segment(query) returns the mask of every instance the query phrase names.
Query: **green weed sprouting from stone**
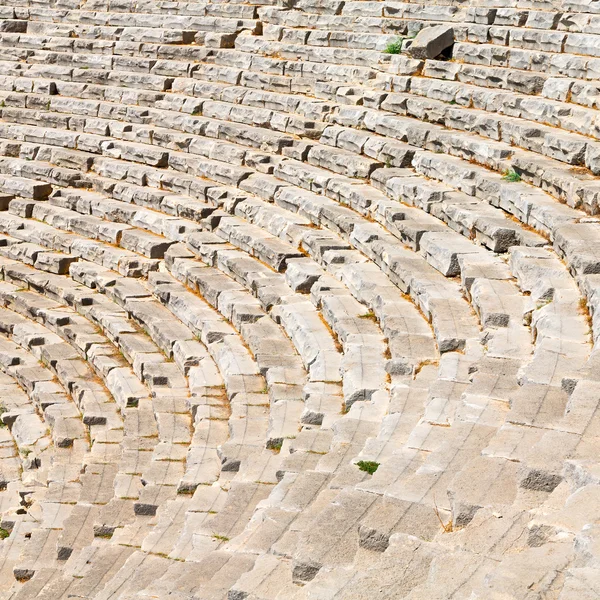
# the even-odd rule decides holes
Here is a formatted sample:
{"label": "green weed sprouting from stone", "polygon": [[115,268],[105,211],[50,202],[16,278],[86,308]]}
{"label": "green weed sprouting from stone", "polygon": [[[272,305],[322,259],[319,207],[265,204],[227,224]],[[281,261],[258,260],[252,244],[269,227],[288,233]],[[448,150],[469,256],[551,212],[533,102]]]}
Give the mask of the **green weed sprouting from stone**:
{"label": "green weed sprouting from stone", "polygon": [[380,464],[380,463],[373,461],[358,461],[356,464],[360,470],[368,473],[372,475],[376,472]]}
{"label": "green weed sprouting from stone", "polygon": [[277,440],[272,440],[268,442],[267,447],[269,449],[275,452],[275,453],[279,453],[280,452],[283,445],[283,439],[275,439]]}
{"label": "green weed sprouting from stone", "polygon": [[388,44],[383,52],[389,54],[399,54],[402,52],[402,48],[404,40],[405,39],[399,36],[396,40],[389,43]]}
{"label": "green weed sprouting from stone", "polygon": [[375,315],[372,311],[370,311],[368,312],[357,316],[359,317],[357,318],[370,320],[376,322],[377,322],[377,319]]}
{"label": "green weed sprouting from stone", "polygon": [[512,182],[520,182],[521,180],[521,175],[513,169],[509,169],[504,173],[503,178],[505,181]]}

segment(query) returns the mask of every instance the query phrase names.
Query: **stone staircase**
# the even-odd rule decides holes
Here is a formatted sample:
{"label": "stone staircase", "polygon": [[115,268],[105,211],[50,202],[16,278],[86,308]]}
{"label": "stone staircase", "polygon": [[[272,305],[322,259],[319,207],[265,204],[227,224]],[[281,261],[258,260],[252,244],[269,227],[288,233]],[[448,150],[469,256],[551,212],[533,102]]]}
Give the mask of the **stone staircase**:
{"label": "stone staircase", "polygon": [[[594,0],[384,2],[329,0],[263,0],[249,3],[82,0],[0,0],[0,598],[8,600],[355,600],[376,598],[418,600],[591,600],[600,597],[599,503],[600,258],[599,9]],[[439,30],[454,41],[441,52],[416,47]]]}

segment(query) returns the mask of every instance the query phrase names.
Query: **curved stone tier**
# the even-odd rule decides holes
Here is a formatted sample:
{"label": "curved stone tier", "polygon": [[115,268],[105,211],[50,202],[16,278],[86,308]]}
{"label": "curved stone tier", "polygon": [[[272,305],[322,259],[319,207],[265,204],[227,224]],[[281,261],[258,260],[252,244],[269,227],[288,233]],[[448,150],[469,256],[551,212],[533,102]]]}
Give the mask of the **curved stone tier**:
{"label": "curved stone tier", "polygon": [[594,0],[440,0],[433,3],[336,0],[176,1],[126,0],[0,0],[0,579],[1,600],[361,600],[593,600],[600,597],[600,421],[598,417],[600,369],[600,9]]}

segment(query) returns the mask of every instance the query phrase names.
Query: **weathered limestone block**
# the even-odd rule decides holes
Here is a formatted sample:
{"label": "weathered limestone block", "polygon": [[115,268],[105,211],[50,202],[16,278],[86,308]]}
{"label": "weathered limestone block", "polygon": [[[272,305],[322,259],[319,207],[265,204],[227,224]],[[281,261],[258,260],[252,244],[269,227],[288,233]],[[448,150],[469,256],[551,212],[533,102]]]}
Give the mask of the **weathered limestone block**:
{"label": "weathered limestone block", "polygon": [[411,56],[416,59],[433,59],[440,55],[445,50],[454,44],[454,31],[452,27],[445,25],[437,25],[422,29],[412,41],[408,51]]}

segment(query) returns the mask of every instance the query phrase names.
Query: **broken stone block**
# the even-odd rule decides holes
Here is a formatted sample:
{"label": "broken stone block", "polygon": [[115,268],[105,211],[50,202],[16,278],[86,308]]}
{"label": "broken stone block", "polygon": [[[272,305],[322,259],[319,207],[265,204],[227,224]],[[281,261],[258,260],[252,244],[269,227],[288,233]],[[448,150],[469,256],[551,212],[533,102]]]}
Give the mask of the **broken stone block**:
{"label": "broken stone block", "polygon": [[440,55],[445,50],[453,45],[454,41],[454,29],[446,25],[435,25],[437,26],[427,27],[421,30],[414,39],[408,49],[409,54],[416,59],[433,59]]}

